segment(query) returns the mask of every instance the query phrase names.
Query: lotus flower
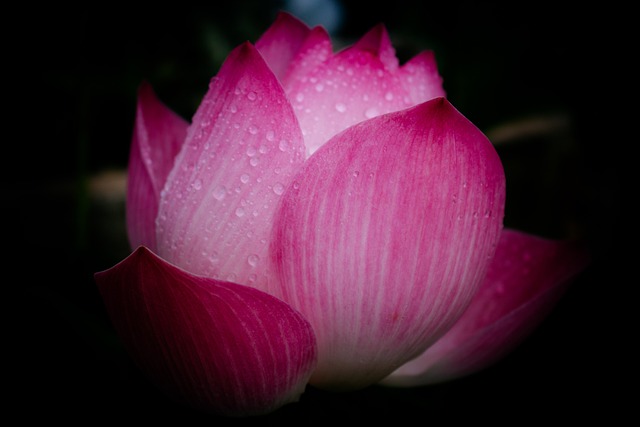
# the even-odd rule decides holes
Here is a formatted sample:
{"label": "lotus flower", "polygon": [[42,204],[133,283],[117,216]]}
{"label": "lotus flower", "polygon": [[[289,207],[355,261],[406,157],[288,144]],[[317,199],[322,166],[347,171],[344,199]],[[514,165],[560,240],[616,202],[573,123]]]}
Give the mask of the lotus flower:
{"label": "lotus flower", "polygon": [[525,335],[554,303],[564,287],[584,266],[584,254],[570,245],[504,229],[505,179],[502,164],[489,139],[447,100],[432,52],[424,51],[400,66],[384,25],[376,26],[350,47],[334,54],[328,34],[320,27],[312,28],[284,12],[255,44],[246,42],[231,52],[213,80],[190,124],[169,110],[146,83],[141,84],[128,173],[127,226],[132,252],[128,258],[94,276],[114,326],[133,359],[155,384],[172,397],[202,410],[235,417],[268,413],[299,399],[308,384],[326,390],[356,390],[373,384],[410,385],[441,381],[473,372],[490,364]]}

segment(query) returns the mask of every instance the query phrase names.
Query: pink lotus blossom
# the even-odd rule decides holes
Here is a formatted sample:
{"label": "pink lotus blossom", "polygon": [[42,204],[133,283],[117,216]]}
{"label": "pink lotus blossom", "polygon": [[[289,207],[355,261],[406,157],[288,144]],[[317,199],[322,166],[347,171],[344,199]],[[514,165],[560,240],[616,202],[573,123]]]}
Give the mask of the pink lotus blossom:
{"label": "pink lotus blossom", "polygon": [[203,410],[231,416],[265,414],[299,398],[308,384],[327,390],[356,390],[373,384],[410,385],[446,380],[481,369],[516,344],[554,303],[566,283],[584,267],[584,255],[570,245],[503,229],[505,178],[501,162],[489,139],[447,100],[432,52],[423,52],[400,66],[384,25],[376,26],[353,45],[334,54],[329,36],[322,27],[310,28],[289,14],[283,13],[255,44],[245,42],[229,54],[189,124],[168,109],[145,82],[140,88],[128,174],[127,225],[132,254],[115,266],[94,276],[112,321],[132,357],[153,382],[177,400]]}

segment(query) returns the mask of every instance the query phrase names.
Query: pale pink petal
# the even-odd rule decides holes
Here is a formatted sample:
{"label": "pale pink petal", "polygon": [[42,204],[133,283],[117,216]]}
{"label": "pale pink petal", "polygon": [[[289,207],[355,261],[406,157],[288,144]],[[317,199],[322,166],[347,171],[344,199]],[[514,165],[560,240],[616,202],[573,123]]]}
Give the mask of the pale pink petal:
{"label": "pale pink petal", "polygon": [[280,12],[274,22],[260,38],[256,41],[255,46],[259,51],[278,79],[282,80],[292,60],[298,53],[302,45],[311,31],[307,25],[297,18],[286,12]]}
{"label": "pale pink petal", "polygon": [[217,77],[212,80],[209,90],[195,116],[184,146],[178,157],[162,194],[158,219],[158,252],[161,257],[195,274],[203,275],[266,289],[270,278],[270,267],[267,262],[268,244],[276,204],[291,178],[305,160],[301,133],[294,114],[279,83],[257,51],[251,44],[245,43],[232,52],[223,65]]}
{"label": "pale pink petal", "polygon": [[291,62],[287,71],[281,81],[286,92],[289,93],[292,86],[298,84],[298,81],[305,79],[306,75],[333,55],[330,36],[323,27],[316,26],[310,32],[295,57]]}
{"label": "pale pink petal", "polygon": [[451,330],[418,358],[401,367],[382,383],[394,386],[413,386],[442,382],[476,372],[494,363],[515,347],[541,322],[563,294],[570,283],[588,264],[589,258],[585,248],[571,242],[550,240],[516,231],[505,229],[485,280],[469,308]]}
{"label": "pale pink petal", "polygon": [[434,97],[441,96],[445,96],[445,92],[443,88],[443,80],[438,71],[436,60],[433,51],[423,51],[404,64],[399,71],[399,78],[405,92],[409,98],[411,104],[418,104]]}
{"label": "pale pink petal", "polygon": [[282,298],[300,311],[313,325],[319,344],[319,364],[311,383],[322,388],[345,389],[362,387],[379,381],[405,362],[417,356],[452,326],[470,302],[486,272],[502,229],[505,194],[504,174],[500,160],[488,139],[443,97],[409,109],[375,118],[350,128],[329,142],[309,158],[284,195],[274,228],[272,255],[282,287]]}
{"label": "pale pink petal", "polygon": [[402,67],[398,67],[398,61],[386,30],[383,25],[379,25],[366,34],[360,41],[326,60],[314,68],[299,74],[287,81],[286,90],[293,105],[305,138],[307,155],[311,154],[334,135],[352,125],[379,115],[407,108],[430,99],[444,95],[440,76],[434,70],[435,62],[432,57],[426,60],[421,56]]}
{"label": "pale pink petal", "polygon": [[174,159],[183,144],[187,131],[188,123],[169,109],[158,100],[150,85],[144,81],[139,88],[135,127],[131,145],[128,169],[126,212],[127,228],[130,245],[134,248],[143,244],[155,250],[156,245],[155,224],[161,192],[173,164]]}
{"label": "pale pink petal", "polygon": [[232,416],[244,416],[268,413],[289,402],[297,401],[303,392],[316,361],[315,339],[308,322],[298,313],[281,301],[260,291],[232,283],[194,276],[164,261],[144,247],[140,247],[125,260],[108,270],[96,274],[95,279],[115,329],[132,358],[151,381],[173,398],[201,410]]}

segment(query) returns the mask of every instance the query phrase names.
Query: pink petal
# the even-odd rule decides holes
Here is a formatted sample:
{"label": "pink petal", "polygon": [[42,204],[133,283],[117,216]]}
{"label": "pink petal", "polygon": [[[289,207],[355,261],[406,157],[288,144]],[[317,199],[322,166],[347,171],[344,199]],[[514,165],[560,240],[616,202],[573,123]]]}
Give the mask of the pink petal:
{"label": "pink petal", "polygon": [[382,383],[397,386],[413,386],[441,382],[473,373],[493,364],[523,340],[543,319],[556,303],[572,280],[586,267],[589,259],[584,249],[570,242],[549,240],[512,230],[504,230],[494,259],[480,290],[465,313],[450,331],[418,358],[401,367]]}
{"label": "pink petal", "polygon": [[188,123],[170,110],[158,100],[149,83],[143,83],[138,89],[138,102],[135,127],[130,153],[128,169],[127,196],[127,228],[130,244],[132,248],[142,245],[155,249],[156,245],[155,224],[160,197],[160,192],[173,165],[174,159],[183,144],[187,131]]}
{"label": "pink petal", "polygon": [[254,286],[263,289],[267,288],[271,275],[267,261],[269,237],[276,205],[285,187],[304,161],[302,136],[293,112],[278,81],[254,47],[247,42],[232,52],[211,84],[209,90],[195,116],[183,149],[179,155],[162,194],[157,224],[158,252],[161,257],[193,273]]}
{"label": "pink petal", "polygon": [[301,45],[297,54],[291,62],[287,71],[281,81],[286,92],[290,93],[291,87],[297,84],[301,80],[305,80],[307,75],[313,70],[333,55],[330,37],[323,27],[317,26],[312,29],[302,45]]}
{"label": "pink petal", "polygon": [[305,138],[307,154],[311,154],[334,135],[352,125],[379,115],[407,108],[430,99],[444,95],[441,78],[434,70],[435,62],[432,55],[429,60],[425,60],[421,54],[417,59],[400,68],[387,32],[383,26],[377,26],[364,36],[355,45],[340,52],[304,74],[298,73],[295,78],[287,82],[286,89],[293,105]]}
{"label": "pink petal", "polygon": [[290,14],[285,12],[280,12],[274,22],[254,45],[259,51],[278,79],[282,80],[291,62],[298,52],[311,30],[307,25],[297,18]]}
{"label": "pink petal", "polygon": [[322,388],[358,388],[377,382],[421,352],[452,326],[470,302],[486,272],[502,229],[505,194],[504,174],[500,160],[488,139],[443,97],[406,110],[378,117],[348,129],[329,142],[307,161],[285,194],[274,227],[272,254],[282,286],[282,298],[303,313],[313,326],[319,344],[319,364],[311,383]]}
{"label": "pink petal", "polygon": [[140,247],[123,261],[110,269],[96,274],[95,278],[113,324],[131,356],[145,374],[160,388],[177,400],[202,410],[232,416],[241,416],[268,413],[289,402],[297,401],[304,390],[316,360],[314,333],[305,319],[283,302],[260,291],[232,283],[194,276],[164,261],[144,247]]}
{"label": "pink petal", "polygon": [[332,55],[331,40],[326,30],[322,26],[317,26],[311,29],[297,18],[286,12],[280,12],[275,22],[260,38],[255,45],[276,76],[287,90],[292,82],[297,80],[326,60]]}

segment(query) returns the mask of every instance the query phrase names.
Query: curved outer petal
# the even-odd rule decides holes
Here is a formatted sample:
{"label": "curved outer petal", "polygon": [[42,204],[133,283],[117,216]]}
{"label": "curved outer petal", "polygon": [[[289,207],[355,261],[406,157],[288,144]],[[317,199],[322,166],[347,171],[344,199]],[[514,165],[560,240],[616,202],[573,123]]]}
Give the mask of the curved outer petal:
{"label": "curved outer petal", "polygon": [[296,401],[303,392],[316,361],[315,337],[307,321],[282,301],[260,291],[232,283],[194,276],[164,261],[144,247],[140,247],[125,260],[108,270],[96,274],[95,278],[113,324],[133,359],[147,376],[174,399],[202,410],[232,416],[254,415],[270,412],[289,402]]}
{"label": "curved outer petal", "polygon": [[353,46],[342,51],[305,73],[300,70],[290,76],[285,86],[303,131],[308,156],[334,135],[352,125],[385,113],[401,110],[436,97],[444,96],[441,77],[438,73],[433,54],[429,52],[422,53],[400,68],[385,27],[380,24],[368,32]]}
{"label": "curved outer petal", "polygon": [[569,242],[548,240],[513,230],[504,230],[494,259],[480,290],[467,310],[454,327],[423,354],[400,368],[381,383],[393,386],[415,386],[440,382],[467,375],[480,370],[495,362],[512,349],[537,326],[556,303],[572,280],[587,266],[589,259],[585,249]]}
{"label": "curved outer petal", "polygon": [[158,252],[161,257],[195,274],[246,284],[265,290],[270,280],[270,267],[267,262],[268,243],[276,205],[285,187],[304,161],[304,150],[301,133],[296,118],[279,83],[258,52],[251,44],[245,43],[234,50],[226,60],[195,115],[184,146],[178,157],[162,194],[157,223]]}
{"label": "curved outer petal", "polygon": [[274,228],[272,255],[282,286],[282,297],[311,321],[318,340],[319,364],[311,383],[322,388],[346,389],[362,387],[381,380],[402,364],[420,354],[455,322],[470,302],[486,272],[502,228],[505,193],[504,171],[495,150],[484,135],[442,97],[407,110],[378,117],[348,129],[329,142],[308,160],[283,197]]}
{"label": "curved outer petal", "polygon": [[188,123],[169,109],[158,100],[150,85],[144,81],[138,89],[138,101],[135,126],[129,158],[126,207],[127,228],[130,246],[134,248],[140,245],[145,245],[155,250],[156,246],[156,231],[155,224],[161,191],[172,167],[174,160],[182,145],[186,136]]}

